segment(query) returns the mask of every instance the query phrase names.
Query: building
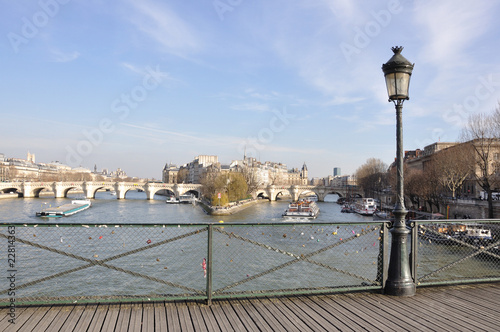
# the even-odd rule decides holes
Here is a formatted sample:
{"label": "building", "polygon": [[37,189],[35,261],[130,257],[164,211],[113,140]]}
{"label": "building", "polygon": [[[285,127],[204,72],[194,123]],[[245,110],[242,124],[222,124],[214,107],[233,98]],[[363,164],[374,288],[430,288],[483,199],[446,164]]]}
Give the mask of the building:
{"label": "building", "polygon": [[[0,154],[0,181],[21,181],[25,180],[29,181],[33,180],[38,181],[64,181],[83,180],[87,181],[98,180],[102,180],[99,174],[91,172],[89,169],[81,167],[73,168],[58,161],[47,163],[36,163],[35,154],[28,152],[26,159],[16,158],[5,158],[5,154]],[[126,177],[125,173],[119,168],[116,173],[118,177]]]}
{"label": "building", "polygon": [[334,177],[339,176],[341,175],[341,171],[340,167],[334,167],[333,170],[333,175]]}
{"label": "building", "polygon": [[179,171],[179,169],[176,165],[171,163],[169,164],[167,163],[164,168],[162,174],[162,182],[167,183],[177,183],[177,179]]}

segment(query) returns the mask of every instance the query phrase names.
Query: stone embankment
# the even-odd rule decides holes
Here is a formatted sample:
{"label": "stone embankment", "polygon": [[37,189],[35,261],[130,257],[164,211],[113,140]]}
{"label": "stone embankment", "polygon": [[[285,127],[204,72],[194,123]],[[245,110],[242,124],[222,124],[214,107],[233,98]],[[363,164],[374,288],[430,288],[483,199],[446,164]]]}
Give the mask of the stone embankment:
{"label": "stone embankment", "polygon": [[199,201],[198,203],[203,209],[207,214],[212,215],[220,216],[231,215],[239,212],[249,207],[259,203],[268,202],[268,200],[264,199],[250,199],[232,203],[228,206],[223,207],[210,205],[207,201]]}

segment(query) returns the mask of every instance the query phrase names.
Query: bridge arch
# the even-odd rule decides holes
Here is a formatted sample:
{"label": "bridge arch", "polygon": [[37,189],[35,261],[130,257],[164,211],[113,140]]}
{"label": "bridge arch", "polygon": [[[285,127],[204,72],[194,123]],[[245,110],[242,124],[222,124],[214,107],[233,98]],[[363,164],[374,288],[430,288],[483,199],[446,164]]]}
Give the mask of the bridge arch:
{"label": "bridge arch", "polygon": [[201,192],[199,190],[195,189],[188,189],[182,192],[179,192],[180,195],[184,195],[191,194],[195,195],[196,198],[200,198],[201,196]]}
{"label": "bridge arch", "polygon": [[39,198],[40,196],[40,192],[44,190],[46,190],[52,192],[53,190],[53,188],[47,185],[48,186],[45,185],[41,186],[32,187],[30,192],[28,193],[24,193],[24,195],[28,194],[29,196],[27,197],[34,197]]}
{"label": "bridge arch", "polygon": [[[102,189],[106,190],[115,191],[115,187],[114,185],[110,183],[111,184],[107,184],[94,187],[90,188],[87,189],[86,197],[89,198],[95,199],[95,198],[97,191],[101,190]],[[65,196],[66,198],[66,195]]]}
{"label": "bridge arch", "polygon": [[21,188],[13,187],[7,187],[0,189],[3,193],[9,193],[13,192],[15,193],[19,193],[20,189]]}

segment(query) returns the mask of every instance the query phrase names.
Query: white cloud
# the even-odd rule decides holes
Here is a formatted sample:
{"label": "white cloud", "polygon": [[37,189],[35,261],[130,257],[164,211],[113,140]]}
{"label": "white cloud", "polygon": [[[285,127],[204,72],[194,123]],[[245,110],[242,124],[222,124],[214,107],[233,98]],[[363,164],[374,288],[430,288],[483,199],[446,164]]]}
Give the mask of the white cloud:
{"label": "white cloud", "polygon": [[422,27],[423,31],[423,58],[440,67],[445,66],[452,67],[466,60],[464,50],[470,47],[473,42],[480,36],[487,31],[489,26],[488,22],[492,19],[492,14],[491,10],[493,2],[485,1],[479,1],[471,2],[465,1],[444,0],[436,2],[431,7],[427,1],[418,1],[415,5],[415,22]]}
{"label": "white cloud", "polygon": [[137,28],[159,44],[166,52],[175,54],[181,56],[186,52],[192,52],[197,51],[200,47],[201,42],[194,30],[189,24],[164,4],[147,0],[141,1],[130,1],[134,12],[131,16],[130,20]]}

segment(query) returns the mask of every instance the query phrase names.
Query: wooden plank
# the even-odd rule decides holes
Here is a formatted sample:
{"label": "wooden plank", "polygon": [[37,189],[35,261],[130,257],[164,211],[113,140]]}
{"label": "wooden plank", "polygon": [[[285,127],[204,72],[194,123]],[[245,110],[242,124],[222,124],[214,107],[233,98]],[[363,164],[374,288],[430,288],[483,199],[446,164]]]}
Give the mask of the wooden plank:
{"label": "wooden plank", "polygon": [[[346,322],[351,319],[346,315],[341,312],[342,307],[335,306],[333,310],[327,310],[320,304],[323,304],[319,302],[312,297],[301,296],[297,298],[300,302],[301,305],[309,309],[305,312],[310,315],[314,312],[316,317],[320,316],[318,317],[322,320],[318,320],[318,322],[330,331],[332,330],[351,331],[354,329],[350,326],[356,326],[355,321],[350,324]],[[326,321],[332,327],[327,327],[325,324]]]}
{"label": "wooden plank", "polygon": [[207,325],[206,327],[205,322],[202,316],[199,306],[195,304],[191,304],[187,306],[187,307],[189,311],[192,323],[195,331],[204,331],[209,330]]}
{"label": "wooden plank", "polygon": [[246,314],[245,321],[252,320],[260,331],[273,331],[273,327],[271,327],[261,315],[255,307],[250,304],[250,300],[245,299],[242,299],[235,301],[241,305],[237,307],[234,307],[236,312],[237,310],[240,318]]}
{"label": "wooden plank", "polygon": [[87,331],[92,332],[100,332],[103,325],[108,311],[109,305],[102,305],[100,304],[96,310],[94,315],[88,327]]}
{"label": "wooden plank", "polygon": [[83,314],[84,310],[85,312],[86,305],[75,305],[73,309],[70,313],[67,318],[64,322],[60,329],[62,331],[73,331],[78,322]]}
{"label": "wooden plank", "polygon": [[297,306],[297,305],[294,300],[291,300],[287,298],[283,298],[281,303],[282,303],[284,307],[285,307],[292,312],[310,328],[314,331],[330,331],[321,325],[314,319],[310,316],[305,313],[302,307]]}
{"label": "wooden plank", "polygon": [[444,299],[442,293],[436,293],[428,292],[427,296],[431,297],[437,300],[443,300],[447,303],[452,303],[456,306],[462,308],[463,310],[467,310],[471,311],[476,314],[488,317],[495,319],[498,317],[498,310],[493,309],[496,308],[488,303],[484,303],[480,305],[471,302],[467,299],[461,298],[462,297],[457,297],[451,294]]}
{"label": "wooden plank", "polygon": [[[478,300],[485,301],[489,303],[494,306],[500,306],[500,297],[497,293],[490,290],[483,289],[479,288],[480,289],[463,289],[458,293],[463,293],[464,295],[468,295],[473,298]],[[453,292],[450,293],[453,294]]]}
{"label": "wooden plank", "polygon": [[286,316],[282,315],[280,316],[281,313],[277,309],[271,302],[270,300],[263,298],[259,299],[251,300],[251,303],[257,310],[271,327],[276,331],[295,331],[300,332],[290,321]]}
{"label": "wooden plank", "polygon": [[98,306],[93,304],[94,305],[87,305],[84,310],[82,314],[75,327],[75,331],[87,331],[88,327],[89,326],[96,311]]}
{"label": "wooden plank", "polygon": [[[436,301],[433,299],[424,295],[412,297],[410,301],[414,302],[416,307],[417,305],[420,310],[426,310],[423,312],[427,312],[430,308],[434,308],[430,314],[436,315],[436,319],[440,319],[441,321],[445,322],[450,326],[456,326],[457,330],[472,330],[476,331],[481,330],[474,322],[469,319],[465,315],[456,314],[450,307],[446,307],[443,305],[441,300]],[[443,297],[448,296],[444,292]]]}
{"label": "wooden plank", "polygon": [[142,331],[146,332],[150,332],[155,331],[155,311],[154,304],[150,303],[145,303],[144,302],[143,307],[143,308]]}
{"label": "wooden plank", "polygon": [[353,331],[353,329],[345,324],[339,320],[338,316],[338,312],[334,311],[334,314],[327,310],[326,310],[317,303],[306,297],[298,297],[292,301],[299,310],[303,310],[305,314],[311,316],[316,322],[329,331],[341,330],[344,331]]}
{"label": "wooden plank", "polygon": [[168,331],[168,327],[167,320],[165,304],[166,303],[162,302],[160,303],[156,303],[154,307],[154,322],[155,330],[159,332],[164,332]]}
{"label": "wooden plank", "polygon": [[115,331],[128,331],[131,313],[131,305],[127,304],[122,304],[120,307],[118,316],[116,322]]}
{"label": "wooden plank", "polygon": [[427,315],[420,316],[415,312],[414,312],[412,307],[402,304],[396,301],[396,297],[387,295],[371,294],[365,295],[375,301],[381,301],[381,306],[388,308],[391,308],[390,313],[394,312],[399,313],[407,317],[409,320],[421,325],[423,328],[430,329],[434,331],[438,330],[447,331],[451,330],[445,325],[440,322],[436,322],[431,319]]}
{"label": "wooden plank", "polygon": [[185,302],[183,301],[176,301],[175,304],[176,304],[179,321],[181,328],[182,331],[187,331],[194,332],[193,323],[190,315],[189,310]]}
{"label": "wooden plank", "polygon": [[[205,322],[206,328],[207,326],[208,331],[221,331],[221,327],[220,329],[219,323],[216,318],[209,306],[205,305],[201,305],[199,308],[201,313],[201,315]],[[226,331],[228,330],[224,330],[222,331]]]}
{"label": "wooden plank", "polygon": [[[212,306],[206,306],[202,307],[202,309],[203,315],[205,311],[210,311],[212,315],[217,323],[220,330],[225,331],[229,331],[233,330],[238,331],[242,331],[236,329],[232,327],[230,322],[224,312],[219,302],[212,302]],[[224,307],[228,307],[230,306],[226,306]]]}
{"label": "wooden plank", "polygon": [[277,299],[267,299],[270,301],[270,305],[273,305],[276,310],[276,315],[278,318],[282,316],[287,317],[290,323],[294,325],[292,326],[299,331],[316,331],[319,329],[314,329],[309,326],[297,315],[286,306],[283,302],[285,298],[281,298]]}
{"label": "wooden plank", "polygon": [[29,318],[19,329],[18,331],[24,332],[25,331],[32,331],[40,322],[51,308],[52,307],[38,307]]}
{"label": "wooden plank", "polygon": [[[15,327],[16,328],[21,328],[24,324],[28,324],[28,323],[32,316],[36,314],[36,312],[40,310],[44,310],[43,307],[28,307],[22,312],[18,314],[16,314]],[[12,329],[13,325],[7,321],[4,321],[2,325],[3,327],[2,331],[9,331]]]}
{"label": "wooden plank", "polygon": [[129,326],[129,331],[141,331],[142,326],[143,310],[142,304],[132,304],[131,307],[130,317]]}
{"label": "wooden plank", "polygon": [[361,326],[369,326],[371,330],[375,330],[379,329],[380,331],[395,330],[400,329],[400,327],[387,320],[387,319],[368,310],[364,306],[359,308],[356,306],[357,302],[352,298],[360,295],[346,294],[340,299],[332,296],[328,297],[325,296],[321,299],[326,300],[333,301],[350,312],[352,317],[356,321],[360,321]]}
{"label": "wooden plank", "polygon": [[176,305],[173,303],[165,303],[166,316],[167,320],[167,327],[169,331],[179,331],[181,330],[179,318]]}
{"label": "wooden plank", "polygon": [[361,296],[357,298],[361,307],[366,307],[367,310],[370,310],[384,318],[391,321],[400,327],[395,330],[406,330],[410,331],[417,330],[424,332],[429,331],[435,331],[424,325],[417,324],[415,320],[408,318],[405,314],[398,310],[391,310],[389,313],[386,309],[386,304],[384,300],[384,295],[378,295],[375,299],[367,296]]}
{"label": "wooden plank", "polygon": [[117,324],[118,317],[120,313],[120,304],[113,304],[108,306],[108,310],[106,316],[102,325],[102,331],[114,331]]}
{"label": "wooden plank", "polygon": [[59,331],[69,317],[71,313],[75,307],[74,305],[65,306],[67,305],[63,306],[60,306],[60,310],[49,326],[47,327],[47,331]]}
{"label": "wooden plank", "polygon": [[[232,300],[228,303],[234,311],[237,317],[237,320],[241,322],[245,327],[248,331],[256,331],[260,330],[258,326],[257,325],[258,323],[254,321],[254,320],[245,309],[243,305],[243,304],[236,300]],[[270,330],[269,326],[266,330]]]}
{"label": "wooden plank", "polygon": [[221,300],[217,301],[217,305],[211,307],[212,311],[217,315],[220,316],[224,315],[231,326],[231,329],[238,332],[242,332],[247,331],[243,323],[237,315],[232,305],[230,305],[228,301]]}
{"label": "wooden plank", "polygon": [[444,296],[440,293],[438,298],[433,293],[429,293],[425,296],[432,298],[446,306],[447,310],[455,312],[458,317],[464,317],[469,319],[473,322],[479,326],[484,326],[486,329],[491,330],[498,328],[498,311],[494,314],[488,312],[489,308],[485,307],[477,306],[472,306],[467,302],[452,296]]}
{"label": "wooden plank", "polygon": [[[15,310],[15,319],[10,316],[10,308],[2,310],[2,315],[3,319],[0,322],[0,331],[4,331],[6,329],[10,329],[17,324],[18,324],[18,319],[17,319],[26,309],[26,307],[16,307]],[[13,318],[16,323],[14,324],[8,321]]]}
{"label": "wooden plank", "polygon": [[401,298],[393,296],[388,296],[392,302],[396,304],[408,315],[414,317],[412,318],[423,323],[426,321],[429,322],[429,325],[434,325],[434,328],[449,331],[463,330],[463,328],[460,324],[453,322],[446,318],[446,316],[438,312],[442,306],[438,304],[429,302],[426,307],[421,307],[414,301],[414,297],[409,297]]}
{"label": "wooden plank", "polygon": [[[451,295],[444,293],[439,300],[428,296],[415,298],[415,301],[420,302],[424,306],[428,306],[430,302],[438,303],[440,308],[438,309],[438,313],[445,315],[447,319],[451,320],[458,323],[464,327],[468,329],[475,330],[480,330],[481,328],[477,319],[479,317],[476,315],[471,315],[468,309],[467,311],[458,310],[451,305],[445,306],[443,301]],[[490,329],[482,327],[486,331]]]}

